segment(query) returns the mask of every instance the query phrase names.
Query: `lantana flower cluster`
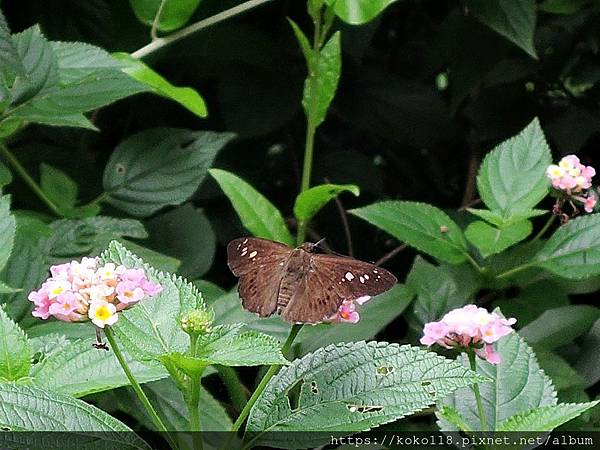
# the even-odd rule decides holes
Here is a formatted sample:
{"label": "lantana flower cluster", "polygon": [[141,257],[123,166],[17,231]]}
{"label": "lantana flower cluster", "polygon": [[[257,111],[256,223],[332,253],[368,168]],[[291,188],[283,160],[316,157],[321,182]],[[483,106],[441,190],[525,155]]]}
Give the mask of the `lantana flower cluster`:
{"label": "lantana flower cluster", "polygon": [[339,307],[337,312],[331,317],[326,321],[333,323],[350,323],[354,324],[360,321],[360,316],[357,310],[356,312],[356,304],[353,302],[357,302],[360,306],[372,298],[369,296],[363,296],[353,300],[344,300],[342,304]]}
{"label": "lantana flower cluster", "polygon": [[52,316],[61,321],[76,322],[91,320],[96,326],[103,328],[107,325],[113,325],[118,319],[117,312],[131,307],[145,298],[154,296],[162,291],[162,286],[148,281],[144,269],[129,269],[122,265],[116,265],[110,262],[100,266],[98,258],[86,258],[79,261],[55,265],[50,268],[51,277],[44,282],[39,290],[30,292],[28,299],[36,305],[31,315],[43,319],[47,319]]}
{"label": "lantana flower cluster", "polygon": [[517,322],[515,318],[506,319],[494,312],[490,313],[485,309],[474,305],[467,305],[461,308],[455,309],[444,315],[440,321],[426,323],[423,330],[424,336],[419,340],[423,344],[429,346],[437,344],[449,349],[460,347],[473,349],[478,356],[495,365],[501,363],[501,355],[494,350],[493,343],[512,332],[511,325]]}
{"label": "lantana flower cluster", "polygon": [[[554,189],[570,200],[575,201],[581,204],[586,212],[592,213],[597,202],[597,197],[592,189],[592,179],[596,173],[595,169],[591,166],[584,166],[576,155],[567,155],[561,159],[557,165],[553,164],[548,167],[546,173],[550,179]],[[559,208],[561,204],[556,204]]]}

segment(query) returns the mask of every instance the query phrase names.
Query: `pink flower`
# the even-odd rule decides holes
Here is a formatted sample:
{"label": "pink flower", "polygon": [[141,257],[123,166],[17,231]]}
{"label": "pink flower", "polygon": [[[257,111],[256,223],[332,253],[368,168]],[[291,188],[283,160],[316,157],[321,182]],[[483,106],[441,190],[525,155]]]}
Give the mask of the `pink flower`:
{"label": "pink flower", "polygon": [[546,173],[554,188],[560,191],[565,191],[566,195],[571,195],[571,191],[575,192],[579,192],[583,190],[588,189],[592,186],[592,179],[596,173],[595,169],[590,166],[586,166],[582,164],[577,156],[573,155],[567,155],[561,159],[557,165],[551,165],[547,168]]}
{"label": "pink flower", "polygon": [[597,200],[596,196],[592,193],[590,193],[584,202],[584,210],[589,213],[593,212],[597,202]]}
{"label": "pink flower", "polygon": [[345,300],[339,308],[338,311],[338,317],[340,322],[357,323],[360,319],[359,313],[355,311],[355,304],[351,301]]}
{"label": "pink flower", "polygon": [[118,311],[129,308],[147,296],[152,296],[162,291],[162,286],[148,281],[144,269],[128,269],[122,265],[117,266],[113,263],[108,263],[98,268],[98,258],[83,258],[80,262],[76,261],[52,266],[50,270],[51,275],[42,285],[38,291],[32,291],[27,297],[35,305],[32,315],[46,320],[51,316],[59,320],[72,322],[90,320],[99,327],[114,324],[118,319]]}
{"label": "pink flower", "polygon": [[144,290],[140,287],[133,281],[121,281],[116,288],[117,299],[122,303],[127,304],[135,303],[141,300],[145,296]]}
{"label": "pink flower", "polygon": [[511,327],[517,320],[513,318],[506,319],[495,313],[490,313],[486,310],[475,305],[466,305],[466,306],[452,310],[445,314],[440,321],[425,324],[422,337],[420,341],[423,345],[431,346],[437,344],[449,349],[455,347],[473,348],[478,355],[492,364],[498,364],[501,358],[499,354],[495,353],[492,344],[513,331]]}

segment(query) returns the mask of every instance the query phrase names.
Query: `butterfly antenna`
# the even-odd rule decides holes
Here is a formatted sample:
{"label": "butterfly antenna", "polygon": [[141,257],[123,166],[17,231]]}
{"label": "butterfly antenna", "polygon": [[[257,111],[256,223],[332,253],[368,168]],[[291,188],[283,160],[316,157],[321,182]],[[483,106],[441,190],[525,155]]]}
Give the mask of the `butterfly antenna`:
{"label": "butterfly antenna", "polygon": [[325,236],[324,238],[321,238],[318,242],[313,245],[316,247],[318,247],[322,249],[322,250],[326,250],[325,248],[321,246],[321,243],[324,243],[326,240]]}

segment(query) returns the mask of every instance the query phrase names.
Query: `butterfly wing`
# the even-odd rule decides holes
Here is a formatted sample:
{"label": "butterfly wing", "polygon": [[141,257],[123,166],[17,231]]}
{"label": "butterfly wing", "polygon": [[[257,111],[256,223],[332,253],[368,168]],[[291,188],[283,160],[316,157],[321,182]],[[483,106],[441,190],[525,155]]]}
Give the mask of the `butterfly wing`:
{"label": "butterfly wing", "polygon": [[344,300],[356,301],[362,303],[377,295],[389,290],[397,281],[396,277],[386,270],[372,264],[352,258],[326,254],[311,254],[310,270],[306,274],[297,291],[290,301],[282,315],[285,320],[294,323],[299,322],[318,323],[334,315]]}
{"label": "butterfly wing", "polygon": [[240,278],[238,292],[244,308],[249,311],[257,313],[262,317],[267,317],[276,311],[279,288],[284,272],[285,264],[291,252],[290,248],[283,244],[265,239],[255,238],[239,238],[231,241],[227,246],[228,260],[228,265],[234,275]]}

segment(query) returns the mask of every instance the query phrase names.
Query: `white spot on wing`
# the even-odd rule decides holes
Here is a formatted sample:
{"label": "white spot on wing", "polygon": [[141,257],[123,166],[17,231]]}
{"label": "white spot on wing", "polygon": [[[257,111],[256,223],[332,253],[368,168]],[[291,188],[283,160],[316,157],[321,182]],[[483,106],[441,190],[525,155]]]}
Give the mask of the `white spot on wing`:
{"label": "white spot on wing", "polygon": [[360,275],[359,280],[362,284],[363,282],[364,284],[365,280],[362,275],[361,277]]}
{"label": "white spot on wing", "polygon": [[371,299],[371,296],[365,295],[367,296],[362,296],[356,299],[355,301],[360,305],[364,304],[366,302]]}
{"label": "white spot on wing", "polygon": [[257,255],[257,251],[253,251],[249,254],[249,258],[253,258]]}
{"label": "white spot on wing", "polygon": [[351,272],[347,272],[345,275],[345,277],[348,281],[352,281],[355,277],[354,276]]}
{"label": "white spot on wing", "polygon": [[365,280],[369,280],[369,276],[366,274],[365,273],[364,278]]}

